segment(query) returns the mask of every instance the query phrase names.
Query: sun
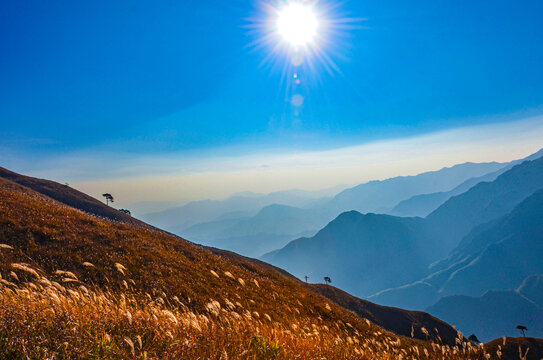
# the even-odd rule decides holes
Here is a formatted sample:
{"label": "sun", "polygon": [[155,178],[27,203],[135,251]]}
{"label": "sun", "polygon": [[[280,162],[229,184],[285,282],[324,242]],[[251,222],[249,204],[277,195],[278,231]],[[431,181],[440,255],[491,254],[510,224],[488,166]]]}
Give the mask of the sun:
{"label": "sun", "polygon": [[283,8],[279,9],[277,17],[277,31],[284,41],[285,41],[295,48],[303,47],[312,43],[316,37],[319,26],[319,21],[313,9],[310,5],[299,2],[292,2],[286,4]]}

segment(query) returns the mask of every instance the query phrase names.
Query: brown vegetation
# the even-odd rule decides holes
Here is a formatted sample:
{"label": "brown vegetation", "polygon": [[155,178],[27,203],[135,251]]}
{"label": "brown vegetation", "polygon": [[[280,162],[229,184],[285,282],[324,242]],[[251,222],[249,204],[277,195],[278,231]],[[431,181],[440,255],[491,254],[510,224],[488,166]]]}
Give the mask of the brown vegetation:
{"label": "brown vegetation", "polygon": [[452,359],[483,358],[482,350],[460,340],[455,346],[440,345],[399,336],[387,331],[301,286],[294,280],[280,273],[235,255],[223,256],[147,226],[113,222],[83,213],[18,184],[0,178],[0,347],[0,358],[11,359],[75,358],[96,359],[180,359],[226,358],[279,359],[360,359],[441,358]]}
{"label": "brown vegetation", "polygon": [[543,339],[539,339],[527,337],[512,338],[508,337],[494,340],[484,345],[485,351],[492,356],[493,359],[510,359],[533,360],[538,360],[543,359]]}
{"label": "brown vegetation", "polygon": [[428,335],[424,333],[421,329],[428,329],[430,338],[434,341],[451,345],[455,343],[458,333],[453,327],[427,313],[419,311],[412,311],[391,307],[378,305],[362,299],[353,296],[339,289],[327,285],[319,284],[308,284],[307,287],[313,291],[329,299],[339,305],[354,312],[361,317],[367,319],[376,324],[397,334],[418,339],[426,339]]}

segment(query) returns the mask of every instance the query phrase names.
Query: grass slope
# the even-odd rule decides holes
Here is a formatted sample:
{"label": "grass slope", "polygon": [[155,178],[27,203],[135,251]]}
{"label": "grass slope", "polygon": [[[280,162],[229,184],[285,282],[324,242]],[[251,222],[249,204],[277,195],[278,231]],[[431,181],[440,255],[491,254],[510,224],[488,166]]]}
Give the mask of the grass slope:
{"label": "grass slope", "polygon": [[539,339],[527,337],[520,337],[516,338],[512,337],[499,338],[488,343],[484,347],[486,352],[491,355],[491,358],[504,359],[536,360],[539,360],[543,358],[543,339]]}
{"label": "grass slope", "polygon": [[[458,335],[457,331],[451,326],[427,313],[419,311],[409,311],[397,308],[382,306],[370,302],[353,296],[341,290],[331,286],[320,284],[309,284],[308,287],[315,292],[333,301],[337,304],[347,309],[351,310],[361,317],[367,319],[380,326],[401,335],[421,339],[431,338],[435,341],[450,344],[454,344]],[[429,334],[424,332],[423,328],[428,330]]]}
{"label": "grass slope", "polygon": [[67,185],[60,184],[56,182],[22,175],[0,167],[0,177],[11,181],[29,188],[35,191],[45,195],[66,205],[79,209],[84,212],[115,221],[119,221],[141,225],[145,224],[128,215],[117,210],[86,194],[72,188]]}
{"label": "grass slope", "polygon": [[295,280],[254,261],[248,261],[238,255],[203,248],[147,226],[115,222],[93,216],[65,205],[23,186],[0,178],[0,274],[0,357],[9,359],[42,358],[81,359],[178,359],[216,358],[287,359],[295,357],[307,359],[384,359],[441,357],[443,353],[448,358],[481,358],[481,350],[466,344],[460,349],[423,342],[395,335],[363,319],[299,285]]}

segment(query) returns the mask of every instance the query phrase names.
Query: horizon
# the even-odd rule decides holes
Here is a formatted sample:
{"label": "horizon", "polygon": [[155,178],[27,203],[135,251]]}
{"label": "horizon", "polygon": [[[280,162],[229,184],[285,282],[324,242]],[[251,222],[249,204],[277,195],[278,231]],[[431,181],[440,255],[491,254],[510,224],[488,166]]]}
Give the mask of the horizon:
{"label": "horizon", "polygon": [[[413,176],[464,163],[508,162],[526,157],[542,149],[543,127],[543,117],[532,117],[524,120],[459,128],[405,138],[390,139],[323,151],[268,153],[222,156],[200,156],[199,161],[185,164],[187,170],[180,172],[177,167],[181,161],[177,155],[152,158],[124,158],[124,162],[118,160],[109,168],[104,168],[99,157],[93,157],[93,153],[64,158],[53,158],[36,165],[19,166],[22,162],[18,160],[8,169],[33,176],[47,178],[64,183],[100,199],[103,192],[113,193],[119,206],[124,207],[144,202],[157,202],[172,203],[176,206],[199,200],[222,200],[241,193],[266,194],[283,191],[298,190],[319,192],[339,188],[336,193],[344,189],[374,180],[384,180],[399,176]],[[242,178],[249,178],[251,182],[241,182]],[[320,176],[320,182],[314,179]],[[159,206],[162,210],[168,207]],[[102,169],[102,179],[99,174]]]}

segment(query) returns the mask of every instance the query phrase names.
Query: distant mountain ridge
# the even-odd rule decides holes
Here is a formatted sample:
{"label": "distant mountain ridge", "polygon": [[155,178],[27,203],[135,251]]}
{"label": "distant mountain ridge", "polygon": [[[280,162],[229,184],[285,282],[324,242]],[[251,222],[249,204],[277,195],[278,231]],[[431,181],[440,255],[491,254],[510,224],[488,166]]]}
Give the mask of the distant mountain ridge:
{"label": "distant mountain ridge", "polygon": [[[466,236],[449,257],[434,265],[435,272],[419,281],[400,287],[383,291],[368,299],[379,303],[415,309],[423,309],[440,318],[457,326],[464,332],[474,332],[484,341],[500,335],[510,336],[518,333],[515,328],[518,324],[527,326],[532,336],[543,338],[543,267],[543,187],[525,199],[506,215],[476,227]],[[528,176],[540,160],[524,163],[512,171]]]}
{"label": "distant mountain ridge", "polygon": [[481,182],[489,182],[493,181],[500,175],[509,170],[514,166],[526,160],[534,160],[543,156],[543,149],[523,159],[512,161],[508,163],[504,163],[502,168],[478,177],[471,178],[465,181],[451,190],[443,192],[429,193],[414,196],[397,204],[388,214],[399,216],[408,217],[414,216],[425,217],[435,210],[446,201],[453,196],[458,195],[468,190],[472,187]]}
{"label": "distant mountain ridge", "polygon": [[224,220],[195,225],[182,231],[185,237],[193,241],[207,245],[227,249],[248,256],[257,257],[271,251],[282,247],[294,238],[307,235],[312,235],[334,217],[320,210],[306,209],[274,204],[262,208],[256,215],[247,218]]}
{"label": "distant mountain ridge", "polygon": [[[264,206],[259,212],[255,210],[256,204],[262,204],[263,197],[259,194],[243,193],[221,202],[196,202],[177,209],[156,214],[159,218],[146,218],[154,224],[160,224],[171,232],[181,235],[193,241],[207,245],[220,247],[250,256],[260,256],[265,253],[282,247],[292,240],[302,236],[311,236],[344,211],[351,210],[349,203],[345,203],[341,200],[342,194],[354,192],[357,199],[364,202],[369,208],[385,210],[384,206],[402,199],[413,191],[417,193],[423,188],[442,189],[457,185],[468,178],[505,166],[498,163],[467,163],[414,176],[400,177],[379,181],[372,181],[343,191],[332,199],[324,198],[305,200],[303,206],[293,206],[293,199],[279,198],[278,195],[309,195],[299,191],[282,192],[269,194],[265,199],[270,200],[272,195],[279,203]],[[172,215],[182,213],[184,219],[194,217],[193,223],[198,218],[210,218],[214,220],[201,222],[190,226],[186,221],[178,226],[165,226],[165,223],[171,223],[176,221]],[[228,221],[222,218],[226,211],[232,211],[241,207],[246,211],[237,211],[238,217],[230,217]],[[211,207],[219,207],[206,215],[201,208]],[[271,206],[283,206],[282,210],[273,212],[267,210]],[[268,211],[269,218],[265,220],[260,212],[264,210]]]}
{"label": "distant mountain ridge", "polygon": [[[474,271],[477,261],[469,266],[475,257],[464,257],[450,263],[438,262],[428,268],[431,263],[446,256],[460,241],[461,230],[468,232],[472,227],[474,234],[493,223],[485,224],[505,216],[521,203],[528,198],[539,188],[543,188],[543,158],[531,161],[524,161],[500,175],[492,182],[480,183],[461,195],[451,198],[425,219],[419,218],[405,218],[376,214],[363,215],[357,212],[348,212],[341,214],[313,237],[297,239],[281,249],[266,255],[261,259],[288,270],[298,277],[306,275],[331,276],[339,287],[359,296],[371,296],[370,300],[386,305],[420,309],[432,304],[441,296],[454,293],[460,284],[479,284],[472,287],[484,292],[487,288],[481,286],[491,275],[477,282],[478,276]],[[530,273],[519,273],[520,279],[510,278],[519,282]],[[411,282],[401,282],[407,278],[413,278]],[[396,287],[386,287],[392,283],[398,283]],[[383,252],[379,254],[377,243]],[[425,274],[416,278],[416,274]],[[504,289],[511,289],[508,284]]]}
{"label": "distant mountain ridge", "polygon": [[280,191],[267,194],[243,193],[234,195],[224,200],[203,200],[191,202],[187,204],[155,213],[148,214],[141,216],[142,220],[156,226],[178,234],[182,234],[184,230],[198,224],[217,221],[225,218],[236,219],[243,219],[251,217],[255,215],[264,207],[275,204],[279,204],[287,206],[304,208],[319,203],[324,200],[322,194],[327,194],[331,191],[317,191],[291,190],[289,191]]}
{"label": "distant mountain ridge", "polygon": [[415,195],[432,192],[443,191],[447,191],[452,188],[471,178],[481,176],[494,171],[496,171],[506,165],[497,162],[485,163],[472,163],[468,162],[450,167],[446,167],[436,171],[432,171],[412,176],[401,176],[379,181],[370,181],[342,191],[333,198],[328,205],[340,212],[354,210],[364,213],[371,212],[383,213],[397,205],[400,201],[405,200]]}
{"label": "distant mountain ridge", "polygon": [[[369,297],[372,301],[383,304],[413,309],[424,309],[442,296],[458,294],[478,296],[488,290],[503,290],[516,289],[525,278],[531,275],[543,273],[543,263],[540,259],[543,252],[543,190],[538,190],[515,207],[509,214],[477,227],[454,249],[448,257],[433,265],[431,274],[415,282],[397,288],[387,289]],[[543,159],[538,161],[543,165]],[[532,168],[526,162],[525,166]],[[541,179],[543,182],[543,171]]]}
{"label": "distant mountain ridge", "polygon": [[543,157],[535,160],[522,162],[499,176],[494,181],[479,183],[462,194],[451,198],[425,218],[429,229],[434,236],[439,236],[440,241],[448,251],[452,250],[459,242],[465,236],[476,226],[498,218],[507,214],[518,204],[543,186]]}
{"label": "distant mountain ridge", "polygon": [[422,232],[422,219],[406,218],[399,218],[387,215],[368,214],[364,215],[355,211],[349,211],[341,214],[311,238],[301,238],[291,242],[282,249],[265,255],[262,259],[287,270],[300,278],[306,275],[320,279],[325,276],[330,276],[339,287],[359,296],[365,296],[394,284],[399,285],[407,279],[413,279],[424,273],[431,250],[424,247],[424,239],[417,235]]}

